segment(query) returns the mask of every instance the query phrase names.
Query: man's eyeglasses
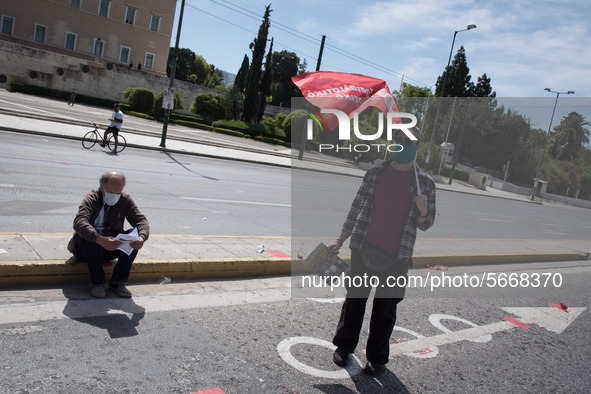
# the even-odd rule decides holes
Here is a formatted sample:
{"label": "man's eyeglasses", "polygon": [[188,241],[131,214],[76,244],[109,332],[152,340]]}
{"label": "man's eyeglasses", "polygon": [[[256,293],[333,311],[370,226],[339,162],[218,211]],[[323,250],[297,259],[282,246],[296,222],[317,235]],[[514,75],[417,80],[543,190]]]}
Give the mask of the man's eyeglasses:
{"label": "man's eyeglasses", "polygon": [[396,143],[401,143],[403,142],[408,145],[417,145],[419,141],[417,140],[412,140],[409,138],[404,134],[396,134],[393,138]]}

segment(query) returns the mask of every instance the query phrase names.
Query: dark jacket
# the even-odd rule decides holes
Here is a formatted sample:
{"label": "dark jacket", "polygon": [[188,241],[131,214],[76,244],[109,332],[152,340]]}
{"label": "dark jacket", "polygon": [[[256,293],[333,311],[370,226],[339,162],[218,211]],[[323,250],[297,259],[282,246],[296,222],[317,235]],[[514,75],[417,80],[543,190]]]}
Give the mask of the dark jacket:
{"label": "dark jacket", "polygon": [[[149,236],[149,223],[147,219],[139,210],[131,197],[123,192],[118,202],[108,210],[108,219],[110,226],[109,232],[104,235],[114,237],[120,233],[124,232],[124,227],[126,218],[132,227],[137,227],[138,235],[146,241]],[[87,241],[94,242],[98,239],[99,233],[94,229],[93,225],[104,204],[102,193],[99,188],[87,194],[83,200],[75,217],[73,224],[75,232],[72,238],[68,244],[68,251],[74,252],[77,237],[81,237]]]}

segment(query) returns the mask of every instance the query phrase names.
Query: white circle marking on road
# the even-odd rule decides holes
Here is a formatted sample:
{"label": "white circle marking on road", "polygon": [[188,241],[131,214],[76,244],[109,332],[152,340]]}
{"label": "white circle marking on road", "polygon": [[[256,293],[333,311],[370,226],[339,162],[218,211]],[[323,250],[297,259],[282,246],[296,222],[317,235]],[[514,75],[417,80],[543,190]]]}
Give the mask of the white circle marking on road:
{"label": "white circle marking on road", "polygon": [[359,360],[354,354],[352,354],[346,368],[341,369],[334,371],[328,371],[315,368],[301,362],[294,357],[291,353],[291,346],[298,344],[306,344],[322,346],[334,351],[337,348],[330,342],[318,338],[299,336],[301,337],[291,337],[283,340],[276,346],[279,354],[285,362],[300,371],[309,375],[322,378],[335,379],[348,379],[360,373],[362,370]]}

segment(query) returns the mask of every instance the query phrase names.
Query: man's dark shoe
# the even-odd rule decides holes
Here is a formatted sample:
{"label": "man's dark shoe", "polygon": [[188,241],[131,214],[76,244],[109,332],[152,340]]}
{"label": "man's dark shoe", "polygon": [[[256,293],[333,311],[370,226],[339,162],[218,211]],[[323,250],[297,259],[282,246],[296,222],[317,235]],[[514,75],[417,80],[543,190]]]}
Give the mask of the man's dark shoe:
{"label": "man's dark shoe", "polygon": [[341,367],[343,367],[347,365],[349,353],[342,349],[343,348],[338,348],[334,351],[333,356],[333,360],[335,364]]}
{"label": "man's dark shoe", "polygon": [[385,370],[385,364],[380,364],[369,362],[368,361],[364,369],[364,373],[370,376],[377,376],[384,368]]}
{"label": "man's dark shoe", "polygon": [[132,297],[132,293],[128,290],[126,286],[122,284],[110,284],[110,289],[115,292],[118,296],[126,298],[130,298]]}

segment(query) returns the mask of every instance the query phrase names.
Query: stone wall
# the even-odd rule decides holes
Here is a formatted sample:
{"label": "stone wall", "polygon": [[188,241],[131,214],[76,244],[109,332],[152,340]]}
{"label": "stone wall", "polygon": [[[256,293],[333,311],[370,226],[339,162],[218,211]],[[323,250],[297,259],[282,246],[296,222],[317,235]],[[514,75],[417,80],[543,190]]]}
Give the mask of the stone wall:
{"label": "stone wall", "polygon": [[[9,90],[11,81],[17,81],[29,84],[65,91],[76,89],[77,93],[120,102],[125,102],[123,91],[129,87],[144,87],[157,94],[167,88],[170,82],[169,78],[160,76],[121,64],[100,62],[95,59],[89,60],[43,50],[0,40],[0,74],[5,77],[0,79],[0,87]],[[225,94],[217,90],[190,83],[175,80],[174,89],[180,94],[184,108],[187,113],[195,96],[204,93],[211,93],[215,95]]]}
{"label": "stone wall", "polygon": [[[129,87],[142,87],[151,90],[156,95],[168,88],[170,79],[121,64],[104,62],[100,59],[71,57],[63,53],[51,52],[25,45],[17,44],[0,40],[0,87],[9,90],[11,81],[15,81],[69,92],[75,89],[76,93],[119,102],[126,102],[122,92]],[[184,109],[178,112],[188,113],[195,96],[199,94],[208,93],[224,96],[224,92],[187,82],[174,80],[174,90],[180,95]],[[289,114],[291,109],[267,105],[265,109],[265,114],[273,116],[281,112]]]}

